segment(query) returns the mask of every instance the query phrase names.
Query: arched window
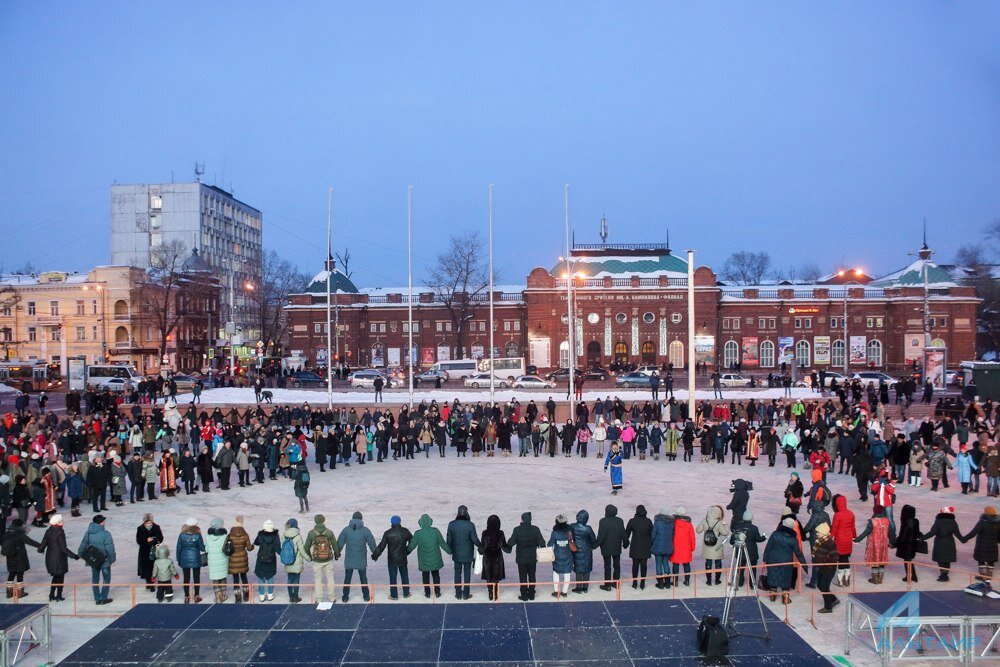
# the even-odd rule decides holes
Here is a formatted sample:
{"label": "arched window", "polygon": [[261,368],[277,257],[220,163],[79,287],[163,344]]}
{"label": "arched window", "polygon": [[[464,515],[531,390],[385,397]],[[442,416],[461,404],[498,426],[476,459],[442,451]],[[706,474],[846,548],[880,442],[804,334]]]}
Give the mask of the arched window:
{"label": "arched window", "polygon": [[616,362],[623,363],[628,361],[628,346],[624,341],[620,341],[614,345],[614,357]]}
{"label": "arched window", "polygon": [[115,330],[114,335],[116,344],[127,344],[129,341],[129,333],[127,328],[123,326],[118,326]]}
{"label": "arched window", "polygon": [[936,348],[943,348],[947,346],[944,340],[940,338],[936,338],[931,341],[930,346]]}
{"label": "arched window", "polygon": [[643,365],[651,365],[656,363],[655,344],[650,341],[645,341],[641,347],[641,357]]}
{"label": "arched window", "polygon": [[676,340],[671,342],[668,349],[669,355],[669,362],[676,368],[684,368],[686,363],[684,349],[684,345],[680,340]]}
{"label": "arched window", "polygon": [[736,364],[739,358],[739,345],[736,341],[730,340],[725,343],[723,361],[725,369],[730,369]]}
{"label": "arched window", "polygon": [[761,367],[774,367],[775,363],[775,347],[772,341],[765,340],[761,342],[759,351]]}
{"label": "arched window", "polygon": [[586,347],[586,355],[588,367],[593,368],[601,365],[601,344],[597,341],[590,341]]}
{"label": "arched window", "polygon": [[114,316],[117,318],[127,318],[129,314],[129,308],[128,303],[124,300],[117,300],[114,305]]}
{"label": "arched window", "polygon": [[519,354],[519,346],[517,342],[513,341],[509,341],[505,346],[505,350],[504,353],[506,357],[517,357]]}
{"label": "arched window", "polygon": [[796,363],[801,367],[806,367],[810,366],[811,356],[811,348],[809,342],[803,339],[798,341],[795,346],[796,358]]}
{"label": "arched window", "polygon": [[874,338],[867,343],[867,357],[870,365],[877,367],[882,365],[882,343]]}
{"label": "arched window", "polygon": [[834,368],[843,368],[846,360],[846,345],[843,339],[834,340],[831,346],[831,366]]}
{"label": "arched window", "polygon": [[559,349],[559,368],[569,368],[569,345],[568,341],[561,341]]}

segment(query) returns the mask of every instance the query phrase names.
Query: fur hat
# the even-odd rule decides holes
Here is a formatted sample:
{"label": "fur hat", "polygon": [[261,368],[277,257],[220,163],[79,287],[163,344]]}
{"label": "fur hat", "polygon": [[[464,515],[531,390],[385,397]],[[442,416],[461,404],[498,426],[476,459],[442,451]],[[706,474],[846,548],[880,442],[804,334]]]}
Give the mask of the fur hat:
{"label": "fur hat", "polygon": [[782,520],[781,524],[785,527],[792,529],[796,528],[796,522],[794,518],[789,517]]}
{"label": "fur hat", "polygon": [[743,520],[747,522],[752,522],[754,518],[754,514],[752,511],[748,510],[743,513]]}
{"label": "fur hat", "polygon": [[224,528],[224,523],[223,519],[219,518],[213,518],[210,523],[210,529],[214,530]]}
{"label": "fur hat", "polygon": [[687,514],[686,507],[682,505],[678,505],[675,509],[675,510],[674,514],[678,516],[686,516]]}
{"label": "fur hat", "polygon": [[262,526],[264,531],[271,531],[274,529],[274,525],[272,521],[270,519],[263,521],[263,526]]}
{"label": "fur hat", "polygon": [[826,536],[830,534],[830,528],[829,524],[825,523],[820,523],[815,527],[815,531],[817,535],[822,536]]}
{"label": "fur hat", "polygon": [[197,526],[197,519],[193,517],[186,519],[185,526],[189,527],[193,527]]}

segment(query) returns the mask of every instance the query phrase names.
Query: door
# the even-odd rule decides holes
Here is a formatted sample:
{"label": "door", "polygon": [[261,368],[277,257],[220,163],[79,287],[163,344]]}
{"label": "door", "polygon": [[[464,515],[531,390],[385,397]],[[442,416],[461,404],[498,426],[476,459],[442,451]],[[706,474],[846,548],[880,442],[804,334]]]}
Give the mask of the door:
{"label": "door", "polygon": [[534,338],[529,340],[529,349],[530,363],[540,368],[552,368],[550,356],[550,338]]}
{"label": "door", "polygon": [[586,351],[587,367],[592,368],[601,366],[601,344],[597,341],[592,341],[587,344]]}

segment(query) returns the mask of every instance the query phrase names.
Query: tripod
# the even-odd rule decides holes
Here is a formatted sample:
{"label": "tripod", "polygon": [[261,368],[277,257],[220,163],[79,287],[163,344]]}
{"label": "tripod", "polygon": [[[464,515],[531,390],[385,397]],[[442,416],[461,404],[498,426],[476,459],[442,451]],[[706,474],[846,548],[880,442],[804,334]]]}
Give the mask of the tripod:
{"label": "tripod", "polygon": [[[755,570],[750,563],[744,533],[735,533],[734,538],[734,550],[728,574],[726,596],[721,624],[725,627],[731,638],[739,635],[763,639],[769,641],[771,638],[764,612],[764,607],[759,595]],[[751,592],[754,596],[760,615],[760,619],[764,629],[764,635],[757,635],[741,632],[736,626],[736,622],[731,620],[732,602],[739,588],[739,575],[742,567],[746,567]]]}

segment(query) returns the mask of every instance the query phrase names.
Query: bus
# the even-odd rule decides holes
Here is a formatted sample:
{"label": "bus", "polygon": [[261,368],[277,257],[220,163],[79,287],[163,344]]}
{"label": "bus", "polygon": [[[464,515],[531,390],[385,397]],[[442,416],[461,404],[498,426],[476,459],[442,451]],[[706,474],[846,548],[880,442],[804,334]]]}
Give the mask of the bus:
{"label": "bus", "polygon": [[0,382],[4,383],[26,393],[37,391],[49,390],[61,386],[62,382],[60,364],[55,363],[47,364],[43,361],[19,361],[15,360],[0,362]]}
{"label": "bus", "polygon": [[512,381],[518,377],[525,374],[525,361],[523,357],[517,357],[515,358],[504,358],[484,359],[480,360],[478,370],[481,372],[489,372],[492,366],[495,376],[507,378]]}
{"label": "bus", "polygon": [[453,360],[440,361],[432,365],[429,370],[434,371],[442,371],[447,373],[449,379],[461,379],[477,372],[477,364],[475,360],[471,359]]}
{"label": "bus", "polygon": [[[87,378],[86,382],[88,387],[98,389],[110,388],[108,385],[109,381],[118,378],[134,385],[144,378],[132,366],[123,363],[121,364],[95,365],[88,366],[86,374]],[[122,389],[125,387],[113,387],[116,389]]]}

